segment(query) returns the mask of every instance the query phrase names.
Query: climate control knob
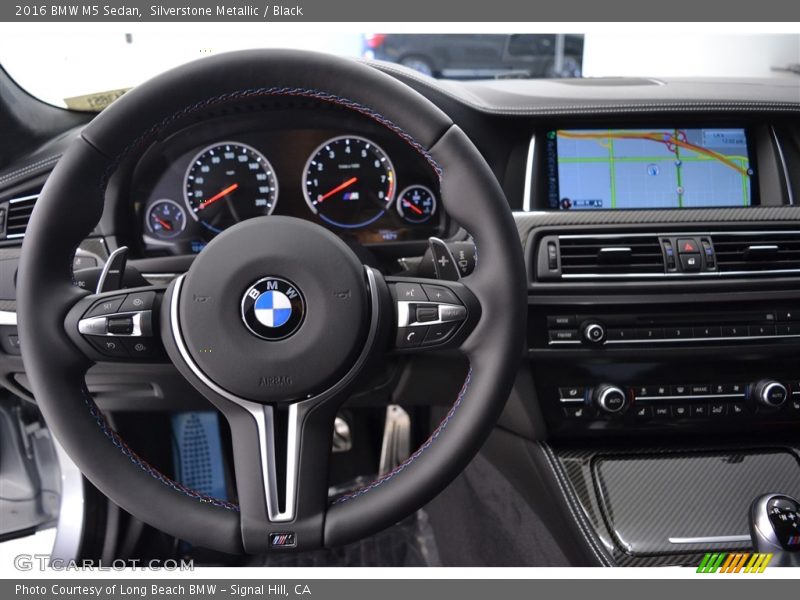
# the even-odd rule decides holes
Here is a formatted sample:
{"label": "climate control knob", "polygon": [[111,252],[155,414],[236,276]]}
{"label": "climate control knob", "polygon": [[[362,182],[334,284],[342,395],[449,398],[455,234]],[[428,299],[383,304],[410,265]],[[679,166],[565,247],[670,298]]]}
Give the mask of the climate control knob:
{"label": "climate control knob", "polygon": [[766,407],[773,409],[781,408],[787,401],[789,393],[786,387],[781,383],[775,380],[763,379],[754,384],[752,396],[757,402]]}
{"label": "climate control knob", "polygon": [[611,415],[622,414],[628,407],[628,400],[624,391],[620,388],[616,386],[608,384],[604,384],[599,386],[595,389],[593,397],[598,409],[602,412]]}

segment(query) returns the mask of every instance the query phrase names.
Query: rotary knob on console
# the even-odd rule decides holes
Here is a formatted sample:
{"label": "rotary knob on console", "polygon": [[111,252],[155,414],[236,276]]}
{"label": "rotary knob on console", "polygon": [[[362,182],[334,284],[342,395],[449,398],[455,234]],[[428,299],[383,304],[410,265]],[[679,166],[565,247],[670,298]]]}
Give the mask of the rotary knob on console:
{"label": "rotary knob on console", "polygon": [[582,326],[582,335],[584,340],[589,343],[596,344],[600,344],[606,340],[606,329],[602,323],[595,321],[589,321]]}
{"label": "rotary knob on console", "polygon": [[608,384],[602,384],[597,387],[594,392],[593,397],[598,409],[602,412],[609,415],[615,415],[620,414],[626,411],[629,405],[627,396],[623,390],[616,386]]}
{"label": "rotary knob on console", "polygon": [[786,403],[789,393],[786,386],[776,380],[765,379],[757,382],[752,389],[752,398],[761,405],[771,409],[779,409]]}

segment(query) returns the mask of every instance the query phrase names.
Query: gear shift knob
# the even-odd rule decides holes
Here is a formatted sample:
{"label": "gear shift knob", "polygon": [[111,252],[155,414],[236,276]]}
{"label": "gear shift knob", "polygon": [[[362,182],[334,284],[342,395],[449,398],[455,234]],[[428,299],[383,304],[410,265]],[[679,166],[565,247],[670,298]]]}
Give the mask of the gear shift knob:
{"label": "gear shift knob", "polygon": [[756,499],[751,506],[750,521],[750,531],[754,547],[758,552],[775,554],[771,562],[775,566],[800,566],[800,503],[793,498],[782,494],[767,494]]}

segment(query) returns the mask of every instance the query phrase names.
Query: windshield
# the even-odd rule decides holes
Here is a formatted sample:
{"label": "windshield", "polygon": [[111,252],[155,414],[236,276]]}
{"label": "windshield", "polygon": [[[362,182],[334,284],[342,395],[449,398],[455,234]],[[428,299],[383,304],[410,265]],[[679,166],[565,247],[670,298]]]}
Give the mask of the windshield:
{"label": "windshield", "polygon": [[245,27],[227,33],[216,28],[94,28],[86,32],[39,28],[35,30],[5,24],[0,27],[0,64],[29,93],[51,104],[84,110],[100,110],[127,89],[169,68],[205,56],[238,49],[276,47],[313,50],[398,63],[435,78],[469,79],[637,76],[642,77],[797,77],[800,72],[800,36],[787,34],[730,35],[649,33],[645,34],[621,33],[420,34],[303,30],[295,28],[278,33]]}

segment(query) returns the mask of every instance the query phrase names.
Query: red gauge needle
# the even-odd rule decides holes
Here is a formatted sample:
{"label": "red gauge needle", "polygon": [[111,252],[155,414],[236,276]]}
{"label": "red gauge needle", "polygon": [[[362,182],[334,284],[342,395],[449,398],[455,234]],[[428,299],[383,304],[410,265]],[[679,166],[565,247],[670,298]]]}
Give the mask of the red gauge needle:
{"label": "red gauge needle", "polygon": [[407,207],[412,209],[415,213],[419,215],[423,215],[424,213],[422,210],[407,200],[403,200],[403,204]]}
{"label": "red gauge needle", "polygon": [[198,210],[204,209],[213,203],[220,199],[224,197],[235,190],[239,187],[239,183],[234,183],[221,191],[207,200],[203,202],[199,205]]}
{"label": "red gauge needle", "polygon": [[326,193],[322,195],[317,197],[317,204],[322,202],[331,196],[343,190],[352,185],[358,181],[358,177],[352,177],[352,178],[342,183]]}
{"label": "red gauge needle", "polygon": [[169,222],[165,221],[158,217],[155,217],[158,223],[165,229],[169,231],[170,231],[174,228],[172,226]]}

